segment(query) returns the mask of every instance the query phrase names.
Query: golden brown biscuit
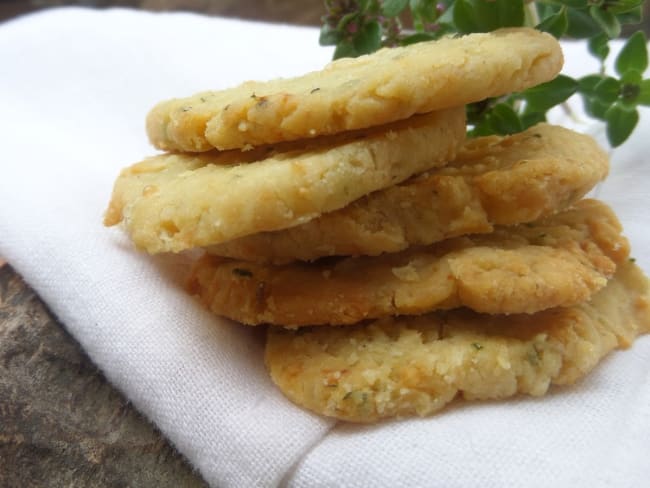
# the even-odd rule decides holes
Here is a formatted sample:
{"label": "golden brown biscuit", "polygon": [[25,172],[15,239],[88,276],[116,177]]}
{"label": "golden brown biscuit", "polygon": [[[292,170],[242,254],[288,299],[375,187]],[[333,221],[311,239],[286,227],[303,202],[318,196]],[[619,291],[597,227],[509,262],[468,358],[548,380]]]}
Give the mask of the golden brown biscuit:
{"label": "golden brown biscuit", "polygon": [[483,313],[531,313],[557,306],[569,306],[584,300],[603,287],[629,252],[627,240],[621,236],[621,226],[613,212],[604,204],[595,200],[582,200],[570,209],[541,221],[512,227],[498,227],[493,233],[453,238],[425,248],[410,248],[402,252],[374,257],[327,259],[310,263],[297,263],[275,266],[208,256],[199,261],[192,272],[191,289],[213,312],[247,324],[271,323],[290,327],[323,324],[352,324],[365,319],[402,314],[420,314],[434,310],[465,306]]}
{"label": "golden brown biscuit", "polygon": [[265,360],[272,378],[285,395],[295,403],[320,414],[354,422],[370,422],[389,417],[424,416],[437,411],[457,396],[470,400],[505,398],[521,393],[539,396],[546,393],[550,384],[572,384],[590,372],[605,355],[615,348],[630,346],[637,334],[650,332],[649,288],[647,279],[635,265],[629,262],[621,265],[615,277],[588,302],[565,308],[556,308],[530,315],[482,315],[463,309],[414,317],[387,318],[353,326],[304,328],[294,331],[269,326]]}
{"label": "golden brown biscuit", "polygon": [[340,208],[368,193],[401,182],[414,174],[443,164],[454,157],[465,136],[465,108],[459,107],[417,116],[385,126],[272,148],[270,154],[259,156],[270,148],[259,148],[250,152],[209,153],[198,155],[181,154],[156,156],[123,170],[116,182],[105,220],[105,225],[112,225],[124,220],[126,229],[136,246],[149,252],[179,251],[190,248],[215,244],[253,233],[280,229],[300,224],[327,212]]}
{"label": "golden brown biscuit", "polygon": [[147,117],[147,132],[153,144],[160,149],[183,151],[205,151],[212,148],[231,149],[314,137],[374,126],[407,118],[412,115],[460,105],[521,90],[552,79],[559,73],[563,62],[561,48],[554,37],[533,29],[519,28],[447,39],[382,50],[360,58],[335,60],[324,69],[295,78],[260,82],[248,82],[228,90],[203,92],[187,98],[169,100],[158,104]]}
{"label": "golden brown biscuit", "polygon": [[490,136],[467,141],[455,160],[446,166],[412,178],[403,183],[368,195],[339,210],[325,214],[301,225],[278,231],[251,235],[208,248],[211,254],[246,260],[280,264],[296,260],[313,260],[323,256],[346,255],[372,255],[400,251],[411,245],[426,245],[448,238],[465,234],[490,232],[494,225],[508,225],[532,221],[567,207],[581,198],[608,173],[608,157],[592,138],[558,126],[540,124],[521,133],[506,137]]}

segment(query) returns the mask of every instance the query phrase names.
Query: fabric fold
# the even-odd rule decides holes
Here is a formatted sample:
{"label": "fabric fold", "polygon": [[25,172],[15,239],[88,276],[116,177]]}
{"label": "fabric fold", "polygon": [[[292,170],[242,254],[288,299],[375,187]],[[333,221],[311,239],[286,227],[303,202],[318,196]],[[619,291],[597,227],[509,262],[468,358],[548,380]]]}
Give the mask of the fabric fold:
{"label": "fabric fold", "polygon": [[[149,104],[148,83],[161,75],[140,65],[142,53],[158,51],[155,38],[181,21],[199,38],[229,36],[255,29],[259,25],[190,15],[154,15],[121,10],[101,12],[79,9],[59,9],[13,21],[0,28],[0,52],[9,75],[0,80],[0,98],[11,115],[0,122],[5,141],[0,186],[0,253],[26,279],[112,383],[169,438],[212,485],[231,486],[273,486],[334,423],[293,407],[273,386],[263,366],[263,347],[258,330],[216,319],[183,290],[183,281],[189,265],[186,255],[151,257],[137,252],[118,229],[107,229],[100,225],[114,178],[121,167],[154,150],[149,147],[141,124]],[[286,51],[297,37],[312,37],[312,31],[295,29],[275,46]],[[191,36],[184,36],[185,48],[193,43]],[[252,51],[252,40],[241,52]]]}

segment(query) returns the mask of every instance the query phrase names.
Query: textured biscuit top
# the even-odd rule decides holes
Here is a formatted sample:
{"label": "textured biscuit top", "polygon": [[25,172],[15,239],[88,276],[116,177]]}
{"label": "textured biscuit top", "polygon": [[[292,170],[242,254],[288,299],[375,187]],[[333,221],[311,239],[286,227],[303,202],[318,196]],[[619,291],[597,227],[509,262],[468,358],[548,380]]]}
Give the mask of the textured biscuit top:
{"label": "textured biscuit top", "polygon": [[453,238],[424,248],[410,248],[404,251],[374,257],[328,258],[310,263],[295,263],[279,266],[267,265],[208,256],[195,265],[189,287],[214,312],[247,324],[269,323],[287,326],[330,324],[351,324],[365,319],[402,314],[420,314],[434,310],[464,306],[483,313],[532,313],[555,306],[569,306],[584,300],[603,287],[629,252],[628,242],[621,234],[621,226],[613,212],[604,204],[595,200],[582,200],[570,209],[543,220],[512,227],[498,227],[493,233]]}
{"label": "textured biscuit top", "polygon": [[406,118],[414,114],[456,106],[521,90],[553,79],[559,72],[563,63],[561,48],[554,37],[533,29],[517,28],[444,39],[382,50],[366,56],[336,60],[320,71],[312,72],[300,77],[262,82],[248,82],[234,88],[200,93],[191,97],[162,102],[152,109],[147,118],[147,132],[153,144],[160,149],[182,151],[206,151],[212,148],[229,149],[307,138],[378,125]]}
{"label": "textured biscuit top", "polygon": [[412,178],[399,185],[372,193],[339,210],[325,214],[301,225],[278,231],[254,234],[208,248],[211,254],[252,261],[282,263],[298,260],[312,260],[325,256],[348,255],[373,255],[400,251],[411,245],[426,245],[448,238],[465,234],[490,232],[494,225],[508,225],[532,221],[565,208],[580,199],[599,181],[608,174],[608,156],[591,137],[557,126],[539,124],[521,133],[505,137],[491,136],[468,140],[455,159],[446,166]]}
{"label": "textured biscuit top", "polygon": [[169,154],[154,157],[123,170],[115,184],[105,222],[109,226],[124,220],[125,227],[136,246],[151,253],[174,251],[215,244],[253,233],[280,229],[299,224],[344,206],[366,194],[400,182],[415,174],[443,164],[454,156],[464,140],[466,131],[464,107],[459,107],[416,116],[387,125],[310,140],[256,149],[252,151],[211,152],[197,155]]}
{"label": "textured biscuit top", "polygon": [[349,421],[370,422],[389,417],[422,416],[434,413],[458,396],[468,400],[507,398],[519,393],[544,395],[551,384],[572,384],[590,372],[609,351],[618,347],[628,347],[638,334],[650,332],[650,295],[647,277],[632,263],[627,262],[621,265],[614,278],[588,302],[565,308],[552,309],[532,315],[484,315],[465,310],[433,313],[417,317],[388,318],[353,326],[307,328],[291,331],[269,326],[265,358],[272,379],[292,401],[318,413]]}

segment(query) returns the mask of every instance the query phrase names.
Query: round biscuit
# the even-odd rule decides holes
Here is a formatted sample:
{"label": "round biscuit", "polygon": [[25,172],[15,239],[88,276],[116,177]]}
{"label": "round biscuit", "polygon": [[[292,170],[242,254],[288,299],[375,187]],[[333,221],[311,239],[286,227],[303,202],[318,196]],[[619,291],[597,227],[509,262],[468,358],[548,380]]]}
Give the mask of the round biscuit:
{"label": "round biscuit", "polygon": [[336,60],[323,69],[296,78],[257,82],[251,81],[227,90],[202,92],[190,97],[161,102],[150,111],[147,118],[147,132],[153,144],[163,150],[190,151],[206,151],[212,148],[231,149],[309,138],[379,125],[407,118],[412,115],[461,105],[518,91],[553,79],[560,71],[563,61],[560,45],[551,35],[529,28],[514,28],[414,44],[406,47],[387,48],[366,56]]}
{"label": "round biscuit", "polygon": [[278,266],[235,260],[207,255],[196,264],[190,279],[191,289],[213,312],[247,324],[269,323],[291,327],[332,324],[351,324],[367,319],[403,314],[416,315],[439,309],[447,309],[464,306],[483,313],[531,313],[557,306],[569,306],[584,300],[603,287],[629,252],[628,242],[621,234],[621,224],[608,206],[596,200],[582,200],[570,209],[537,222],[511,227],[497,227],[493,233],[453,238],[424,248],[410,248],[401,252],[372,257],[327,258],[311,263],[297,262]]}
{"label": "round biscuit", "polygon": [[306,141],[299,141],[271,147],[259,147],[245,153],[238,150],[197,154],[165,154],[148,159],[123,170],[116,182],[105,220],[107,226],[124,221],[125,227],[136,246],[151,253],[170,251],[177,252],[185,249],[216,244],[253,233],[280,229],[301,224],[324,213],[338,209],[367,194],[400,182],[415,174],[444,164],[455,156],[465,137],[465,114],[463,106],[416,116],[387,125]]}
{"label": "round biscuit", "polygon": [[615,348],[629,347],[638,334],[650,332],[650,296],[647,278],[632,262],[622,265],[608,285],[588,302],[566,308],[557,308],[531,315],[482,315],[463,309],[414,317],[387,318],[353,326],[304,328],[294,331],[273,327],[268,328],[265,360],[272,379],[288,398],[299,405],[320,414],[352,422],[371,422],[386,418],[431,415],[458,396],[466,400],[502,399],[521,393],[537,396],[544,395],[552,384],[565,385],[574,383],[589,373],[604,356]]}
{"label": "round biscuit", "polygon": [[414,245],[426,245],[459,235],[491,232],[494,225],[509,225],[533,221],[566,208],[580,199],[598,182],[606,177],[609,167],[607,155],[591,137],[561,127],[542,123],[517,134],[503,137],[491,136],[468,140],[455,159],[446,166],[409,179],[403,183],[368,195],[339,210],[322,215],[303,224],[278,231],[254,234],[208,248],[209,253],[243,260],[281,264],[296,260],[310,261],[325,256],[360,255],[377,255],[387,252],[397,252]]}

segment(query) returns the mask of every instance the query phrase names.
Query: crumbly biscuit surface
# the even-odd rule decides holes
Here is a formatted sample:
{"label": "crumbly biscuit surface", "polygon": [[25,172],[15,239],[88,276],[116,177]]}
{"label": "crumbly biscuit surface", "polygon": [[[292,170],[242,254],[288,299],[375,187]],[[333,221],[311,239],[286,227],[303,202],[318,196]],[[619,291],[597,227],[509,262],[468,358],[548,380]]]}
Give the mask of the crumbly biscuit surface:
{"label": "crumbly biscuit surface", "polygon": [[557,126],[540,124],[521,133],[505,137],[491,136],[468,140],[453,162],[446,166],[412,178],[403,183],[368,195],[339,210],[325,214],[301,225],[278,231],[254,234],[209,248],[211,254],[247,260],[280,264],[296,260],[312,260],[325,256],[348,255],[373,255],[400,251],[412,245],[426,245],[448,238],[465,234],[491,232],[494,225],[508,225],[532,221],[567,207],[581,198],[608,173],[608,156],[591,137]]}
{"label": "crumbly biscuit surface", "polygon": [[265,358],[272,379],[290,400],[306,408],[324,415],[355,422],[370,422],[385,418],[429,415],[457,397],[472,400],[505,398],[520,393],[538,396],[545,394],[551,384],[572,384],[592,370],[603,356],[615,348],[629,346],[638,334],[650,332],[650,296],[646,276],[632,263],[624,263],[609,284],[588,302],[566,308],[556,308],[530,315],[482,315],[463,309],[414,317],[387,318],[352,326],[324,328],[316,327],[292,331],[269,326]]}
{"label": "crumbly biscuit surface", "polygon": [[199,261],[192,272],[191,288],[213,312],[247,324],[269,323],[290,326],[329,324],[352,324],[365,319],[402,314],[420,314],[437,309],[447,309],[462,306],[484,313],[532,313],[555,306],[569,306],[584,300],[603,287],[616,270],[616,264],[625,260],[629,252],[628,242],[621,234],[621,226],[613,212],[604,204],[595,200],[583,200],[568,210],[537,222],[511,227],[501,227],[489,234],[453,238],[425,248],[410,248],[402,252],[372,257],[329,259],[308,263],[295,263],[277,266],[206,256]]}
{"label": "crumbly biscuit surface", "polygon": [[465,108],[459,107],[417,116],[385,126],[272,148],[259,148],[246,152],[234,151],[196,155],[170,154],[153,157],[124,170],[116,182],[104,223],[111,225],[124,221],[125,227],[136,246],[151,253],[170,251],[175,252],[194,247],[212,245],[249,234],[294,226],[344,206],[366,194],[400,182],[414,174],[443,164],[454,157],[465,136]]}
{"label": "crumbly biscuit surface", "polygon": [[559,73],[563,62],[560,46],[552,36],[533,29],[519,28],[416,44],[407,47],[384,49],[372,54],[353,59],[343,59],[332,62],[325,69],[292,79],[282,79],[265,82],[249,82],[227,90],[200,93],[191,97],[163,102],[152,109],[147,119],[147,132],[153,144],[164,150],[205,151],[211,148],[230,149],[301,139],[379,125],[406,118],[412,115],[460,105],[524,89],[552,79]]}

